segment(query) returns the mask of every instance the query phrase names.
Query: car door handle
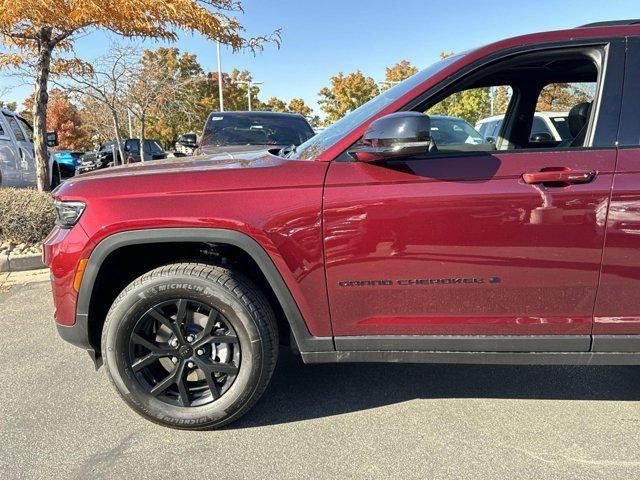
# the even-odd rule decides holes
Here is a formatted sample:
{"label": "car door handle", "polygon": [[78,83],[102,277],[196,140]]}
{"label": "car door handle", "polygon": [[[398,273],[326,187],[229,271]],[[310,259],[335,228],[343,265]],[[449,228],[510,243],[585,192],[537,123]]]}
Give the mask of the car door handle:
{"label": "car door handle", "polygon": [[548,168],[543,169],[539,172],[525,173],[522,176],[523,181],[528,184],[550,184],[550,186],[563,186],[571,184],[582,184],[591,182],[596,177],[596,172],[587,170],[574,170],[562,167],[564,168]]}

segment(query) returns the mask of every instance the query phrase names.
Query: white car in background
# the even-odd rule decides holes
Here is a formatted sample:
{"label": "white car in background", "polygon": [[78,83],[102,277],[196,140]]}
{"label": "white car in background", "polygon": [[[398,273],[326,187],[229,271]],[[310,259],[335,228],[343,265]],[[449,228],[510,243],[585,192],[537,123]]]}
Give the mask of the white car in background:
{"label": "white car in background", "polygon": [[[530,142],[559,142],[573,138],[570,132],[568,122],[568,112],[535,112],[530,138]],[[504,114],[480,119],[475,125],[475,129],[489,142],[494,143],[498,137],[504,118]]]}
{"label": "white car in background", "polygon": [[[33,130],[30,124],[17,114],[5,109],[0,109],[0,188],[7,187],[35,187],[37,183],[37,174],[33,140]],[[60,182],[60,171],[53,155],[49,155],[49,170],[51,187],[55,188]],[[53,131],[48,137],[49,147],[57,145],[57,136]]]}

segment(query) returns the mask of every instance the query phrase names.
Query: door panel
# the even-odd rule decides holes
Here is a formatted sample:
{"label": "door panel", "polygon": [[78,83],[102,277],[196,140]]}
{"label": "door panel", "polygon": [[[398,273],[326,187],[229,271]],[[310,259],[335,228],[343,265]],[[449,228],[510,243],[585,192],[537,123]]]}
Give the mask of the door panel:
{"label": "door panel", "polygon": [[[606,244],[604,250],[602,272],[597,304],[595,309],[593,334],[640,334],[640,162],[640,149],[620,150],[619,159],[620,170],[615,177],[607,225]],[[632,168],[635,163],[635,171],[623,171]]]}
{"label": "door panel", "polygon": [[12,138],[9,125],[5,122],[4,115],[0,115],[0,175],[1,179],[0,186],[5,187],[13,187],[20,186],[21,182],[21,176],[18,161],[18,153]]}
{"label": "door panel", "polygon": [[15,149],[17,168],[20,176],[19,185],[24,186],[35,186],[36,181],[35,174],[35,162],[33,152],[33,144],[27,138],[20,126],[15,116],[7,113],[3,113],[3,117],[5,122],[12,134],[13,139],[15,142]]}
{"label": "door panel", "polygon": [[608,334],[613,335],[627,334],[640,335],[640,125],[637,114],[640,105],[640,38],[629,38],[619,132],[619,142],[620,148],[612,192],[612,198],[608,216],[606,240],[603,255],[602,275],[594,315],[594,335]]}
{"label": "door panel", "polygon": [[20,186],[21,182],[21,177],[17,161],[17,153],[12,140],[5,138],[0,138],[0,175],[2,179],[0,186],[5,187],[13,187]]}
{"label": "door panel", "polygon": [[[377,164],[333,162],[326,180],[324,229],[327,276],[334,335],[541,335],[590,334],[604,237],[604,228],[616,154],[614,149],[553,152],[526,152],[413,159]],[[561,187],[525,184],[521,175],[551,167],[567,167],[573,170],[593,170],[598,172],[592,182]]]}

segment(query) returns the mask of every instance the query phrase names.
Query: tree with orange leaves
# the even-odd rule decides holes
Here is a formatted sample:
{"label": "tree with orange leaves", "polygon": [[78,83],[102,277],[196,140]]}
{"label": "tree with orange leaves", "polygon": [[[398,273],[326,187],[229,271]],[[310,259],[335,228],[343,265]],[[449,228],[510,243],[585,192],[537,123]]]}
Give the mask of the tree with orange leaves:
{"label": "tree with orange leaves", "polygon": [[[59,89],[54,89],[50,92],[47,113],[47,125],[49,129],[57,131],[60,147],[65,149],[74,150],[83,150],[90,145],[89,135],[87,131],[84,127],[84,122],[79,110],[74,103],[71,102],[67,93]],[[33,94],[24,101],[24,105],[26,109],[33,110],[34,96]]]}
{"label": "tree with orange leaves", "polygon": [[126,37],[154,38],[172,41],[177,39],[177,30],[201,33],[207,38],[229,45],[235,50],[246,48],[257,50],[267,41],[280,42],[279,30],[265,36],[246,38],[241,24],[227,13],[242,12],[242,3],[238,0],[107,0],[49,0],[45,1],[21,0],[4,1],[0,2],[0,33],[6,52],[0,54],[0,67],[10,67],[30,72],[34,78],[35,99],[33,109],[35,150],[37,162],[38,189],[45,190],[49,189],[46,135],[47,126],[46,117],[48,101],[48,83],[51,75],[64,74],[68,69],[91,68],[87,64],[73,57],[73,44],[77,36],[90,30],[102,28]]}

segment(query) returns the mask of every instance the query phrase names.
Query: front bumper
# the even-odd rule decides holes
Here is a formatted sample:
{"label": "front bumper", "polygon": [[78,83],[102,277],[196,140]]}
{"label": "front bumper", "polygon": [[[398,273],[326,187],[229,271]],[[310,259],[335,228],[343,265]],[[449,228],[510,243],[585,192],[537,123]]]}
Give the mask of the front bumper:
{"label": "front bumper", "polygon": [[97,170],[98,168],[97,164],[91,163],[87,163],[85,164],[81,164],[76,167],[75,173],[78,174],[86,173],[92,171]]}
{"label": "front bumper", "polygon": [[89,239],[79,224],[70,229],[63,229],[55,227],[43,243],[43,259],[46,265],[50,268],[52,289],[55,311],[54,316],[60,336],[67,341],[86,350],[93,350],[90,340],[87,323],[87,318],[76,317],[77,293],[72,286],[78,262],[82,258]]}

